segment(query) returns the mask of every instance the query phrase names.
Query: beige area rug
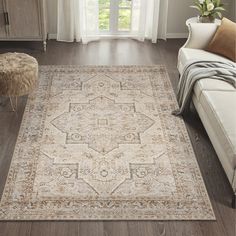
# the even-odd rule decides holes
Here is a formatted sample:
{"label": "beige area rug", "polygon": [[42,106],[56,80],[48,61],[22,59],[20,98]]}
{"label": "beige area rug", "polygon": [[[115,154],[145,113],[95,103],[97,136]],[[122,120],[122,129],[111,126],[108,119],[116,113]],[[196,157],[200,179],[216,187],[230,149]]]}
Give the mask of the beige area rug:
{"label": "beige area rug", "polygon": [[164,66],[126,66],[114,67],[84,66],[80,67],[66,66],[46,66],[40,68],[39,88],[32,94],[28,100],[4,191],[0,204],[0,220],[211,220],[215,218],[203,180],[201,176],[183,120],[171,115],[171,111],[177,108],[176,99]]}

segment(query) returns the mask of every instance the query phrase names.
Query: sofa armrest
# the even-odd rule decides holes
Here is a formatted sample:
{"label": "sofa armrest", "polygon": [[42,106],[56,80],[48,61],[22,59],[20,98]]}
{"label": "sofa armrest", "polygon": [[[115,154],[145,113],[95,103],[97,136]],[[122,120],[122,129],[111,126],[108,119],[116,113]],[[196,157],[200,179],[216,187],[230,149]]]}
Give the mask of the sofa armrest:
{"label": "sofa armrest", "polygon": [[189,25],[188,23],[189,35],[189,36],[184,46],[182,47],[197,49],[205,49],[215,34],[216,31],[219,25],[218,24],[210,23],[190,23]]}

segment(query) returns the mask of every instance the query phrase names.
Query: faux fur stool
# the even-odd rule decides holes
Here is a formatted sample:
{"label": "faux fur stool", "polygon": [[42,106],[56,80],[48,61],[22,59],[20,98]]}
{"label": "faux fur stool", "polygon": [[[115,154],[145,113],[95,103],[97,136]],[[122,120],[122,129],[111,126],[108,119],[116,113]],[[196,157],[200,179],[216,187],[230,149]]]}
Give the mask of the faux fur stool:
{"label": "faux fur stool", "polygon": [[[15,110],[17,103],[17,97],[29,94],[35,87],[37,82],[38,76],[38,64],[36,59],[26,54],[22,53],[7,53],[3,54],[0,54],[0,96],[9,96],[13,110]],[[13,103],[12,98],[15,98],[15,106]]]}

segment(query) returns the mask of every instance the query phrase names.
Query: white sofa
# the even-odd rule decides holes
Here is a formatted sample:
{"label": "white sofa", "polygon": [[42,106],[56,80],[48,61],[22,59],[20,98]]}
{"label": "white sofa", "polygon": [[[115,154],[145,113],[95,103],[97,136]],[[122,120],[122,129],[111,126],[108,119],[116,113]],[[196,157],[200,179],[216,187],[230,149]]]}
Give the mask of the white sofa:
{"label": "white sofa", "polygon": [[[235,208],[236,197],[236,89],[228,83],[221,81],[207,78],[199,81],[195,84],[192,100],[194,105],[205,128],[211,141],[233,189],[234,193],[232,204]],[[198,60],[229,61],[227,58],[208,52],[204,50],[216,32],[218,26],[215,24],[209,24],[193,23],[188,25],[189,29],[189,38],[183,47],[179,50],[178,61],[178,70],[181,75],[184,67],[189,60],[196,59]]]}

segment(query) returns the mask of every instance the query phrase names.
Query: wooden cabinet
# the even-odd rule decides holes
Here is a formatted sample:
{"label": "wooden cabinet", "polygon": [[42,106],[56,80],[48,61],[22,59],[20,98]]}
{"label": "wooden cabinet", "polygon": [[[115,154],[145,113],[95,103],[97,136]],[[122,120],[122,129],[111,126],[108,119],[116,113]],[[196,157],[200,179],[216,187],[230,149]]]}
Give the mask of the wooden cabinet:
{"label": "wooden cabinet", "polygon": [[0,0],[0,40],[10,41],[11,40],[36,41],[42,41],[44,46],[44,50],[46,50],[47,29],[46,26],[46,9],[45,0]]}
{"label": "wooden cabinet", "polygon": [[4,6],[2,2],[0,2],[0,38],[6,38],[7,34],[6,33],[5,21],[5,17]]}

